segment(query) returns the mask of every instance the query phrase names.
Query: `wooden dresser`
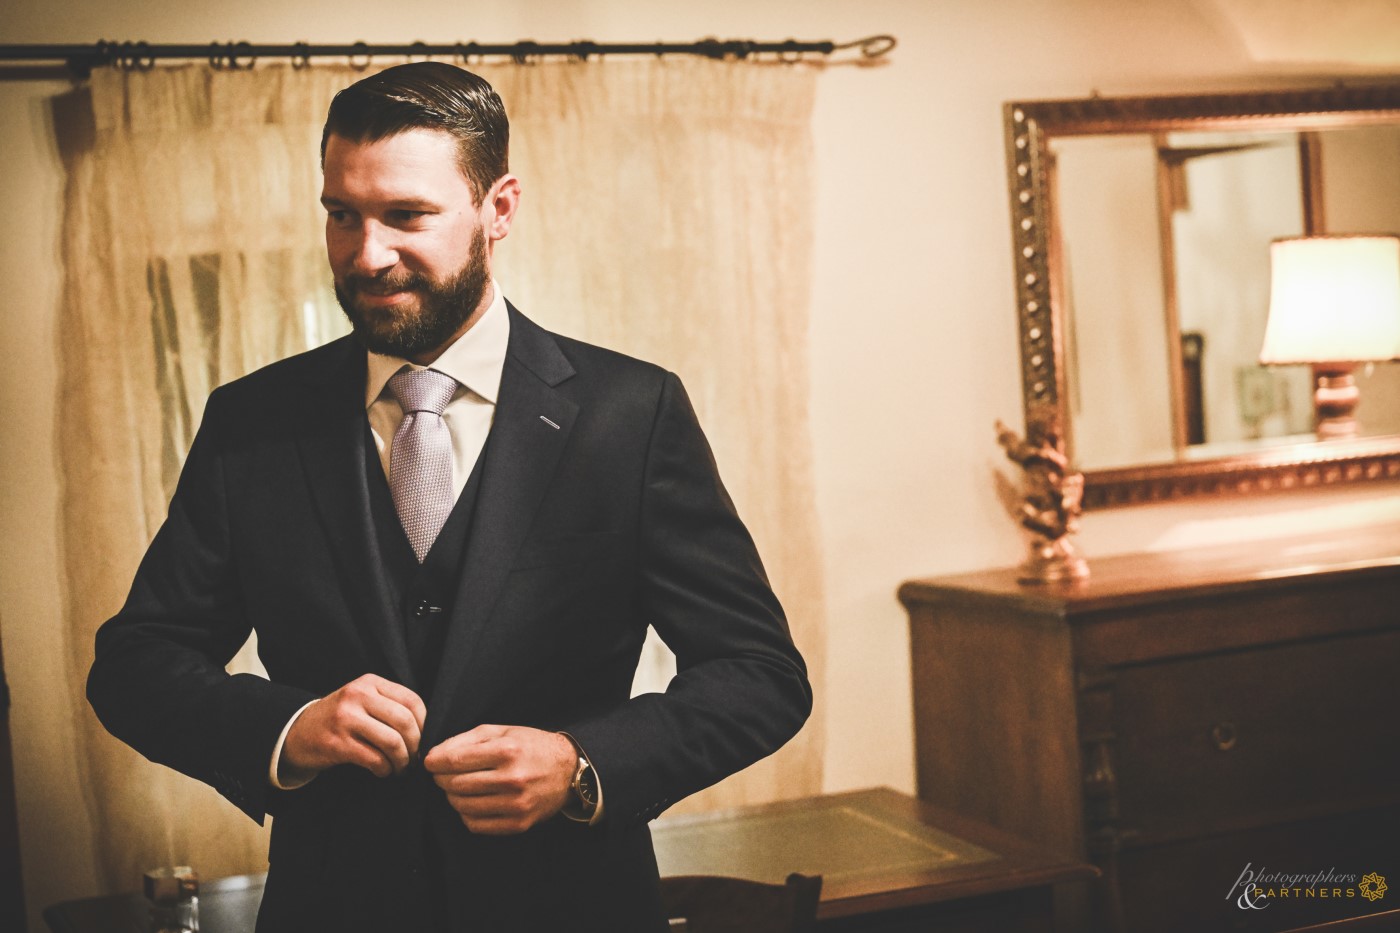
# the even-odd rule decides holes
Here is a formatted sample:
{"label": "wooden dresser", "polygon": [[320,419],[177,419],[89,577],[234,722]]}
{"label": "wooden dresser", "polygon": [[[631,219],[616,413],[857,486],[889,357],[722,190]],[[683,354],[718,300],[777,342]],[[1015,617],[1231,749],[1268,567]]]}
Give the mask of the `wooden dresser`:
{"label": "wooden dresser", "polygon": [[[1400,900],[1400,526],[1324,538],[1267,541],[1215,551],[1120,556],[1092,561],[1092,578],[1079,584],[1019,585],[1012,569],[912,581],[901,587],[900,598],[910,612],[919,797],[1098,865],[1105,875],[1082,909],[1102,931],[1278,930],[1395,908]],[[1361,896],[1274,898],[1267,908],[1244,909],[1229,895],[1247,865],[1257,872],[1368,874],[1389,878],[1390,896],[1371,901]]]}

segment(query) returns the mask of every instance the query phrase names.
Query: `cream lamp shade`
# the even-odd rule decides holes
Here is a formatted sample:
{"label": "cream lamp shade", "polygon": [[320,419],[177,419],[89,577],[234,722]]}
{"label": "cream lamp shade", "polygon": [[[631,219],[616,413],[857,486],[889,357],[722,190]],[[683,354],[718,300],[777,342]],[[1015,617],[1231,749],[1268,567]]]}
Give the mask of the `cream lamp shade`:
{"label": "cream lamp shade", "polygon": [[1271,292],[1269,312],[1260,363],[1271,364],[1383,361],[1400,358],[1400,236],[1317,236],[1274,240],[1271,245]]}

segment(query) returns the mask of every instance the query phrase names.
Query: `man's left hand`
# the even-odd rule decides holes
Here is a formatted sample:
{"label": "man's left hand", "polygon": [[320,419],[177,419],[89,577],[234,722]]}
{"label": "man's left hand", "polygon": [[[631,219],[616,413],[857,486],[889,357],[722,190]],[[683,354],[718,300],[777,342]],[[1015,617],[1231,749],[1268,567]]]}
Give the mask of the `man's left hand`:
{"label": "man's left hand", "polygon": [[448,739],[433,748],[422,762],[469,830],[476,834],[503,835],[520,833],[558,812],[565,804],[577,762],[577,752],[569,739],[561,734],[518,726],[482,725]]}

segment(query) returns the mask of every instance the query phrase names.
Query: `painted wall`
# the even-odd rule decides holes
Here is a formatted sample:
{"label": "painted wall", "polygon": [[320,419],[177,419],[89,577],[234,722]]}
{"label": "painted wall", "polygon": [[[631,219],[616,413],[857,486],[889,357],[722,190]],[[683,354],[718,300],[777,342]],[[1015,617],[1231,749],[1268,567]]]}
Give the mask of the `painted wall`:
{"label": "painted wall", "polygon": [[[992,472],[1002,468],[991,425],[996,417],[1019,423],[1020,399],[1000,106],[1007,99],[1239,89],[1357,73],[1400,72],[1400,11],[1391,4],[1352,0],[1001,0],[809,0],[805,2],[569,0],[484,0],[469,7],[440,0],[351,5],[328,0],[213,2],[206,0],[8,0],[0,17],[0,42],[91,42],[100,38],[176,42],[240,39],[271,42],[564,39],[634,40],[736,37],[847,39],[887,31],[901,40],[890,64],[876,69],[833,68],[824,76],[815,119],[818,177],[812,340],[814,432],[830,606],[826,788],[833,791],[877,784],[914,789],[906,619],[893,594],[903,579],[1013,563],[1022,543],[994,497]],[[58,624],[64,589],[56,569],[55,374],[63,344],[53,328],[60,283],[57,255],[62,178],[43,104],[63,83],[0,82],[0,273],[7,364],[1,368],[0,624],[12,693],[23,856],[34,931],[41,905],[95,891],[81,788],[73,781],[73,712],[48,686],[61,681],[64,650]],[[1394,488],[1090,514],[1081,539],[1088,556],[1255,538],[1400,518]]]}

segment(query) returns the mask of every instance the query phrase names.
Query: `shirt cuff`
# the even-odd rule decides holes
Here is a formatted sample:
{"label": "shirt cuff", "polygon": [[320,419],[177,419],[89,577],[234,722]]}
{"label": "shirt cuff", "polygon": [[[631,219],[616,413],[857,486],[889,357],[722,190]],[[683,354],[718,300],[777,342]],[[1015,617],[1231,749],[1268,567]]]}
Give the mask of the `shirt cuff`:
{"label": "shirt cuff", "polygon": [[281,790],[294,790],[307,784],[317,775],[316,771],[298,771],[289,767],[279,774],[279,765],[283,747],[287,736],[292,726],[308,707],[318,701],[313,700],[296,711],[288,721],[280,733],[272,752],[268,774],[269,785]]}

